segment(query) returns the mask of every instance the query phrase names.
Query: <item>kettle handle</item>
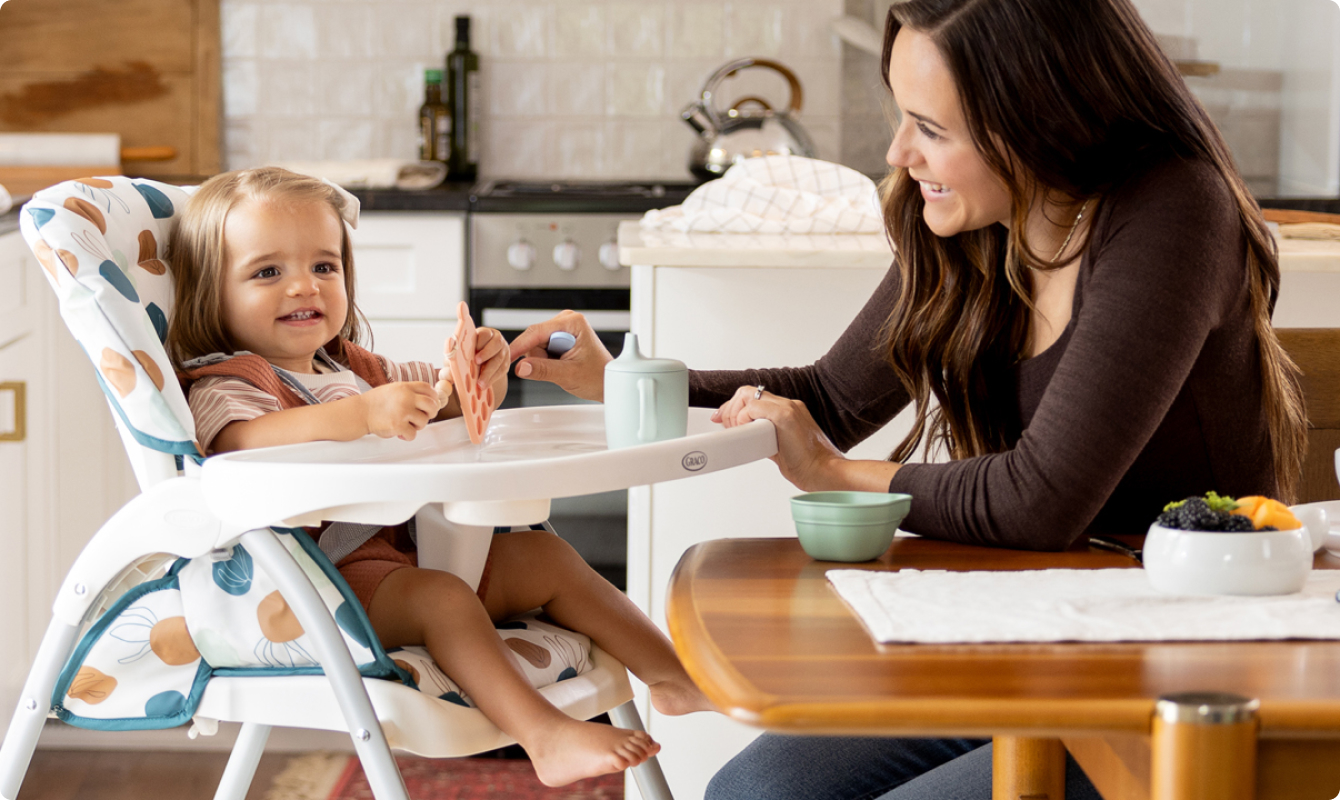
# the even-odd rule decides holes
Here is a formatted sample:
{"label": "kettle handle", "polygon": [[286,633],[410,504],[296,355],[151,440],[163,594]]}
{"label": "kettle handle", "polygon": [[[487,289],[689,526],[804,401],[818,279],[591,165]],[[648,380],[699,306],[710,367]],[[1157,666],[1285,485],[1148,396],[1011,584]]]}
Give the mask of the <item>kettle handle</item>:
{"label": "kettle handle", "polygon": [[790,86],[790,99],[787,114],[795,114],[801,110],[803,103],[803,91],[799,79],[791,70],[780,63],[769,59],[750,57],[745,57],[729,62],[718,69],[705,81],[701,95],[701,106],[706,110],[709,117],[715,122],[721,117],[713,104],[714,93],[721,81],[743,69],[751,67],[762,67],[771,69],[782,75]]}

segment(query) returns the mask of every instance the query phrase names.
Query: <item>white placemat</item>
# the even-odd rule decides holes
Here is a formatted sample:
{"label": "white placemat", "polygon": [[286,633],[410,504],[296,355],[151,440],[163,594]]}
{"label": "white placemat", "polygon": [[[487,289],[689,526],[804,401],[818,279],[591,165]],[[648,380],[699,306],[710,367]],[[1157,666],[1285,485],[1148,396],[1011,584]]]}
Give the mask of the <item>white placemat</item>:
{"label": "white placemat", "polygon": [[1174,596],[1154,590],[1142,569],[998,571],[951,572],[904,569],[900,571],[832,570],[825,574],[877,642],[952,643],[1086,641],[1136,641],[1340,639],[1340,606],[1335,597],[1340,588],[1340,570],[1314,570],[1301,593],[1267,597]]}

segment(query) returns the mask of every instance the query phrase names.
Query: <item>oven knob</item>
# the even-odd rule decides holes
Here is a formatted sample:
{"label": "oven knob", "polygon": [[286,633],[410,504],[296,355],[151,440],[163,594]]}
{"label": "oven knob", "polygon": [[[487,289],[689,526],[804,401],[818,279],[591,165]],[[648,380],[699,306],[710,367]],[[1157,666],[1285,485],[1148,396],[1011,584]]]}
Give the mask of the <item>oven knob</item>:
{"label": "oven knob", "polygon": [[619,254],[617,242],[611,241],[602,244],[599,250],[599,261],[607,270],[614,271],[618,271],[623,268],[619,261]]}
{"label": "oven knob", "polygon": [[565,240],[554,247],[553,254],[554,263],[561,269],[567,271],[575,270],[579,264],[580,250],[578,245],[570,240]]}
{"label": "oven knob", "polygon": [[535,249],[528,241],[520,240],[507,247],[507,259],[510,266],[519,271],[529,270],[534,265],[536,254]]}

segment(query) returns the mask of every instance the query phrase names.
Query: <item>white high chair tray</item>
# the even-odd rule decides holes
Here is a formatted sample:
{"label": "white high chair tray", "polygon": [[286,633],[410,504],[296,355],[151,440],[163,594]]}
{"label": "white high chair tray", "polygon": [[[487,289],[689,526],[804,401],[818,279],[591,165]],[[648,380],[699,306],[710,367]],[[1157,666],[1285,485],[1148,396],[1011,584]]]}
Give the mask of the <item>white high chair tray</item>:
{"label": "white high chair tray", "polygon": [[764,420],[728,429],[710,421],[711,409],[689,408],[688,436],[614,451],[606,448],[603,405],[568,405],[501,410],[493,415],[483,443],[472,445],[462,419],[431,424],[412,441],[368,436],[353,442],[317,442],[227,453],[207,459],[202,470],[202,488],[212,511],[222,519],[249,528],[278,524],[311,525],[327,520],[389,525],[405,521],[426,503],[442,502],[447,518],[466,524],[526,524],[547,519],[550,499],[610,491],[715,472],[776,454],[775,426]]}

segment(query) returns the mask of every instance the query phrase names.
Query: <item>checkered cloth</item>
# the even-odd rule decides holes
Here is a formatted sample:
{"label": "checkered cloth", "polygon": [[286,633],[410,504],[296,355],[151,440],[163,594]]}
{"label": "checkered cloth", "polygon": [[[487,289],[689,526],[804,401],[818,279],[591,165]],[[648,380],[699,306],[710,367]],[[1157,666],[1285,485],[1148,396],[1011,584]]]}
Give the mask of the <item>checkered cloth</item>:
{"label": "checkered cloth", "polygon": [[681,205],[647,212],[640,224],[646,230],[759,234],[877,234],[884,230],[878,195],[874,182],[862,173],[834,163],[790,155],[774,155],[746,159],[729,168],[722,177],[696,188]]}

